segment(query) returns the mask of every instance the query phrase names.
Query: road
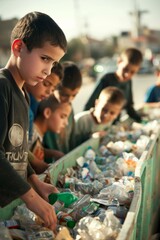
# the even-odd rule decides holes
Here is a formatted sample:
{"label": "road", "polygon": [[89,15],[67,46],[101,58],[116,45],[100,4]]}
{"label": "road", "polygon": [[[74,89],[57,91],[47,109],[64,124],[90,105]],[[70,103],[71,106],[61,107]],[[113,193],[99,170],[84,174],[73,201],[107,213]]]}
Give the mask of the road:
{"label": "road", "polygon": [[[135,108],[137,108],[143,104],[144,99],[144,95],[148,87],[149,87],[155,83],[156,79],[156,77],[152,74],[148,74],[146,75],[142,74],[140,75],[141,74],[134,76],[133,81],[132,79],[133,87],[133,92],[134,104]],[[84,83],[78,94],[75,98],[73,102],[73,106],[75,113],[77,113],[83,110],[84,105],[92,92],[94,88],[96,82],[89,80],[84,80]]]}

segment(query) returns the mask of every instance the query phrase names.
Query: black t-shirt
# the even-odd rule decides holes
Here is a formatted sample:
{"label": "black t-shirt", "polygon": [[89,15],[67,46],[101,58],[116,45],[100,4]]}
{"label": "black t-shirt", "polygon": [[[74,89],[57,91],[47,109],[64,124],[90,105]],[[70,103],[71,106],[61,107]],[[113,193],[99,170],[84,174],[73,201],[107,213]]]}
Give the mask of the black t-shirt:
{"label": "black t-shirt", "polygon": [[30,176],[33,172],[28,162],[28,105],[27,96],[25,92],[25,97],[17,85],[10,72],[6,69],[1,69],[0,72],[0,206],[3,207],[15,199],[19,197],[28,191],[31,187],[26,180],[29,173]]}

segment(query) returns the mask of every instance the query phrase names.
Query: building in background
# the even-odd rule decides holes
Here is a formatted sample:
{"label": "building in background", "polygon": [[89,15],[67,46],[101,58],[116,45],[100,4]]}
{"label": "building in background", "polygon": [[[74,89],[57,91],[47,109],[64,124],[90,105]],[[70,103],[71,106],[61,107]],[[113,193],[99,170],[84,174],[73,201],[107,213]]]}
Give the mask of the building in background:
{"label": "building in background", "polygon": [[18,19],[14,18],[13,19],[5,20],[0,19],[0,67],[4,67],[4,66],[6,63],[10,55],[10,38],[11,32],[16,23],[17,23]]}

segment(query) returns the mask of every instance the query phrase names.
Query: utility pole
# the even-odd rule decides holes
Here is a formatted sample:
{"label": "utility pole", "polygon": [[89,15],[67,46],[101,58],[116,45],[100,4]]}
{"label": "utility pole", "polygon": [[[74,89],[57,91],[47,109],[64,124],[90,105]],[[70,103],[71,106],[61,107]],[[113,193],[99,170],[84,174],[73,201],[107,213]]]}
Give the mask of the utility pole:
{"label": "utility pole", "polygon": [[129,13],[132,16],[133,20],[133,25],[132,36],[136,38],[137,38],[142,34],[142,30],[141,19],[143,14],[148,13],[148,10],[140,10],[136,1],[137,0],[134,0],[134,9],[133,11]]}
{"label": "utility pole", "polygon": [[75,19],[77,31],[77,35],[80,36],[81,36],[82,32],[81,34],[81,22],[80,11],[79,4],[79,0],[72,0],[74,1],[74,5]]}

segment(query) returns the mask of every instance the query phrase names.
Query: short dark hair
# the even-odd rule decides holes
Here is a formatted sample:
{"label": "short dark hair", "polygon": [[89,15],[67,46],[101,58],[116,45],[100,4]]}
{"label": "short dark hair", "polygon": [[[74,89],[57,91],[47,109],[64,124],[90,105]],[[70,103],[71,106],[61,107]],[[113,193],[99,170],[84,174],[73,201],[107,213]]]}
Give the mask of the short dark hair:
{"label": "short dark hair", "polygon": [[103,89],[100,94],[98,98],[98,99],[105,98],[106,98],[106,99],[108,103],[117,104],[125,104],[126,101],[123,93],[119,88],[115,87],[107,87]]}
{"label": "short dark hair", "polygon": [[72,105],[68,102],[63,103],[58,100],[54,95],[53,93],[52,95],[51,95],[47,98],[44,99],[39,103],[36,116],[35,115],[35,119],[40,118],[38,119],[43,119],[44,117],[44,110],[47,108],[49,108],[52,112],[57,111],[55,110],[59,108],[64,104],[71,106]]}
{"label": "short dark hair", "polygon": [[12,31],[11,36],[11,43],[16,39],[18,38],[23,40],[23,41],[26,45],[28,50],[30,51],[34,48],[39,48],[43,47],[44,43],[48,41],[49,43],[50,41],[51,45],[58,46],[66,52],[67,46],[67,41],[65,36],[62,30],[52,18],[46,14],[39,12],[30,12],[20,19],[17,23]]}
{"label": "short dark hair", "polygon": [[58,89],[61,89],[63,87],[69,88],[69,89],[73,90],[77,88],[80,88],[82,84],[82,76],[80,70],[76,64],[70,61],[66,61],[62,63],[62,64],[64,71],[64,76],[62,80],[62,81],[58,87]]}
{"label": "short dark hair", "polygon": [[128,62],[131,64],[136,65],[140,65],[143,59],[143,55],[142,55],[141,51],[135,48],[128,48],[126,49],[121,53],[120,57],[124,58],[123,57],[127,58]]}
{"label": "short dark hair", "polygon": [[57,62],[56,62],[53,67],[52,66],[51,73],[52,73],[56,74],[59,78],[61,81],[63,79],[64,75],[63,67],[61,63]]}
{"label": "short dark hair", "polygon": [[38,106],[37,113],[35,118],[43,117],[43,113],[46,108],[50,108],[52,112],[53,111],[54,112],[60,105],[60,103],[56,97],[53,94],[51,95],[47,98],[46,98],[41,101],[40,102]]}

